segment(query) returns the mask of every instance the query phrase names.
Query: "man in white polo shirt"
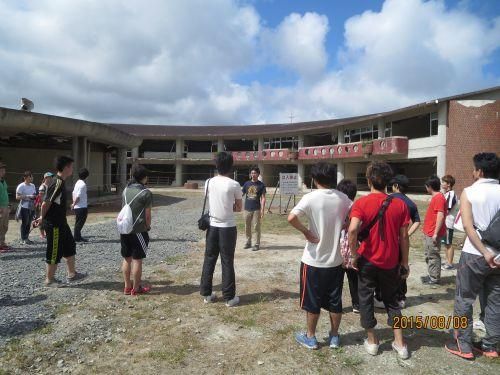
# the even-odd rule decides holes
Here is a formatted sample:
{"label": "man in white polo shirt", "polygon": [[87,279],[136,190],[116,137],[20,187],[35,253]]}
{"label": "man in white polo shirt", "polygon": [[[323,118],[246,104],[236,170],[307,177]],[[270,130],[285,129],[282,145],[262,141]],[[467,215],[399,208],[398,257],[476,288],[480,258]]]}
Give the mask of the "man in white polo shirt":
{"label": "man in white polo shirt", "polygon": [[[342,229],[352,203],[350,199],[343,193],[334,189],[337,174],[334,166],[326,163],[317,163],[312,168],[312,177],[317,190],[305,195],[289,214],[288,221],[293,227],[302,232],[307,241],[301,261],[300,272],[300,307],[306,311],[307,327],[307,332],[300,332],[295,335],[296,341],[301,345],[309,349],[318,349],[318,344],[315,334],[321,308],[326,309],[330,314],[331,329],[329,333],[329,347],[338,348],[340,344],[340,339],[338,331],[342,314],[342,291],[344,275],[344,271],[342,267],[343,259],[340,249],[339,242]],[[310,224],[308,229],[300,221],[299,216],[305,216]]]}
{"label": "man in white polo shirt", "polygon": [[81,236],[81,231],[86,221],[88,215],[87,192],[87,186],[85,180],[89,176],[89,172],[87,168],[82,168],[79,172],[79,179],[76,183],[72,194],[73,202],[71,207],[75,212],[74,238],[76,242],[87,242],[89,241]]}
{"label": "man in white polo shirt", "polygon": [[[464,359],[474,359],[473,349],[487,357],[495,358],[499,356],[497,346],[500,340],[500,264],[495,263],[494,258],[500,249],[494,249],[484,244],[478,234],[476,230],[485,231],[493,218],[500,210],[500,187],[498,178],[500,171],[500,161],[496,153],[479,153],[474,156],[473,160],[474,166],[473,177],[475,181],[472,185],[464,189],[460,201],[460,209],[463,226],[467,236],[462,251],[457,271],[454,316],[465,319],[467,324],[454,331],[454,340],[447,343],[445,347],[447,351]],[[472,321],[473,305],[478,295],[482,290],[486,302],[484,322],[486,334],[480,343],[472,343]]]}

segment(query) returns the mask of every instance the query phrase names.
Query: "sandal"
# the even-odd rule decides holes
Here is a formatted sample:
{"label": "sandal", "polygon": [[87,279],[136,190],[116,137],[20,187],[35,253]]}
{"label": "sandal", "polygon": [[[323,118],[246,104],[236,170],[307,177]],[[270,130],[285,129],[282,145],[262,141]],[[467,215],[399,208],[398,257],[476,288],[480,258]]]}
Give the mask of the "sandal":
{"label": "sandal", "polygon": [[130,295],[133,289],[132,287],[128,288],[124,288],[124,295]]}
{"label": "sandal", "polygon": [[151,289],[151,287],[147,287],[141,286],[140,287],[136,289],[134,288],[133,287],[129,295],[136,296],[134,295],[149,293]]}

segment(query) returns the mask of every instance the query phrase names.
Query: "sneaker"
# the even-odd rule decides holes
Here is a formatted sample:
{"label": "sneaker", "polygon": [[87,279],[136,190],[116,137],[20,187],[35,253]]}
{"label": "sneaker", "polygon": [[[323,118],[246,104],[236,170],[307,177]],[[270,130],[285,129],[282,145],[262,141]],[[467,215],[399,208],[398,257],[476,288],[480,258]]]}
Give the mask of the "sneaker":
{"label": "sneaker", "polygon": [[252,251],[258,251],[260,248],[260,246],[258,245],[254,245],[252,249]]}
{"label": "sneaker", "polygon": [[375,297],[374,298],[374,307],[377,308],[381,309],[385,309],[385,303],[384,305],[383,301],[379,300]]}
{"label": "sneaker", "polygon": [[29,245],[33,245],[34,243],[34,242],[28,239],[27,238],[24,242],[24,244]]}
{"label": "sneaker", "polygon": [[88,242],[88,239],[86,239],[82,237],[83,238],[81,238],[77,240],[75,238],[75,242],[84,242],[84,243]]}
{"label": "sneaker", "polygon": [[354,311],[352,312],[358,314],[360,313],[359,306],[360,305],[353,305],[352,310]]}
{"label": "sneaker", "polygon": [[399,302],[398,300],[399,307],[400,309],[404,309],[406,307],[406,303],[405,300],[400,300]]}
{"label": "sneaker", "polygon": [[295,334],[295,340],[301,345],[309,349],[311,349],[315,350],[319,348],[318,342],[315,336],[309,338],[305,332],[300,332]]}
{"label": "sneaker", "polygon": [[131,288],[124,288],[124,292],[123,290],[124,295],[130,295],[132,291],[133,288],[129,287]]}
{"label": "sneaker", "polygon": [[67,282],[69,283],[73,283],[73,282],[85,279],[88,275],[89,274],[85,273],[76,272],[74,276],[72,277],[67,277]]}
{"label": "sneaker", "polygon": [[54,279],[48,282],[46,280],[44,283],[45,287],[52,288],[59,288],[63,286],[63,284],[61,280],[57,279],[54,278]]}
{"label": "sneaker", "polygon": [[151,291],[151,287],[143,286],[139,286],[139,288],[132,288],[130,295],[132,296],[136,296],[140,294],[145,294],[150,292]]}
{"label": "sneaker", "polygon": [[233,307],[239,304],[240,300],[238,296],[235,296],[233,299],[226,301],[226,306],[229,307]]}
{"label": "sneaker", "polygon": [[210,294],[212,295],[206,296],[204,298],[204,303],[214,303],[216,300],[216,294],[214,293]]}
{"label": "sneaker", "polygon": [[483,321],[479,320],[473,322],[473,329],[479,330],[485,332],[486,332],[485,326]]}
{"label": "sneaker", "polygon": [[489,346],[484,345],[482,342],[473,342],[473,350],[484,356],[488,358],[498,358],[499,354],[495,347]]}
{"label": "sneaker", "polygon": [[468,351],[462,351],[457,341],[455,339],[455,341],[447,343],[445,346],[445,350],[452,354],[453,354],[460,357],[464,359],[470,360],[474,359],[474,356],[472,352]]}
{"label": "sneaker", "polygon": [[0,253],[6,253],[12,251],[13,251],[12,247],[11,247],[7,245],[3,245],[1,246],[0,247]]}
{"label": "sneaker", "polygon": [[339,348],[340,346],[340,335],[338,334],[334,336],[335,335],[331,335],[331,333],[329,333],[329,344],[330,348],[335,349]]}
{"label": "sneaker", "polygon": [[377,355],[378,353],[379,348],[379,344],[372,344],[368,342],[368,339],[365,339],[364,342],[364,347],[367,353],[373,356]]}
{"label": "sneaker", "polygon": [[392,342],[392,347],[397,353],[399,358],[405,360],[409,358],[410,356],[409,352],[406,345],[405,344],[402,348],[398,346],[397,345],[395,342]]}
{"label": "sneaker", "polygon": [[453,270],[456,268],[453,265],[446,263],[441,266],[441,270]]}
{"label": "sneaker", "polygon": [[430,278],[430,276],[422,276],[421,279],[422,284],[427,285],[434,286],[439,285],[439,281],[435,280]]}
{"label": "sneaker", "polygon": [[251,243],[249,242],[247,242],[244,247],[244,249],[248,249],[252,247]]}

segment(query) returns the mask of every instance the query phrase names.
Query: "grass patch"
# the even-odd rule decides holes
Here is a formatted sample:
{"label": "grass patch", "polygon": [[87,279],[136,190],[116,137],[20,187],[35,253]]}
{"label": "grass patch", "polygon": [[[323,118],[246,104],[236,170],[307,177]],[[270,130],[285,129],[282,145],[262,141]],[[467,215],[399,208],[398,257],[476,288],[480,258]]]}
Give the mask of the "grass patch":
{"label": "grass patch", "polygon": [[54,329],[53,325],[52,324],[49,324],[42,326],[36,329],[35,332],[38,334],[47,335],[53,333]]}
{"label": "grass patch", "polygon": [[165,258],[165,263],[169,265],[172,265],[176,263],[182,259],[183,257],[183,255],[173,255]]}
{"label": "grass patch", "polygon": [[251,328],[256,326],[257,324],[256,320],[252,317],[241,318],[233,314],[226,314],[221,317],[222,322],[226,324],[233,324],[245,327],[246,328]]}
{"label": "grass patch", "polygon": [[283,338],[293,334],[293,333],[299,329],[299,327],[295,325],[287,325],[283,327],[278,329],[275,333],[279,336]]}
{"label": "grass patch", "polygon": [[172,350],[164,349],[166,350],[158,350],[152,351],[148,353],[148,357],[154,360],[162,362],[167,362],[170,364],[175,365],[182,364],[187,356],[187,352],[188,348],[187,346],[183,346],[183,347]]}

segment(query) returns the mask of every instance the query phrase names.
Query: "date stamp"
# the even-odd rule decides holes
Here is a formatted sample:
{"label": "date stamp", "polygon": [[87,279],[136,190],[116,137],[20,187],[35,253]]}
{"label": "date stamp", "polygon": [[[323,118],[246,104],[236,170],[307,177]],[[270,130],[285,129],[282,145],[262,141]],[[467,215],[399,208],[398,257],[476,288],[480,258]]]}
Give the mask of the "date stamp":
{"label": "date stamp", "polygon": [[435,330],[442,329],[464,329],[468,326],[468,321],[467,317],[463,316],[427,315],[427,316],[416,315],[418,316],[398,316],[394,317],[393,329],[431,329]]}

